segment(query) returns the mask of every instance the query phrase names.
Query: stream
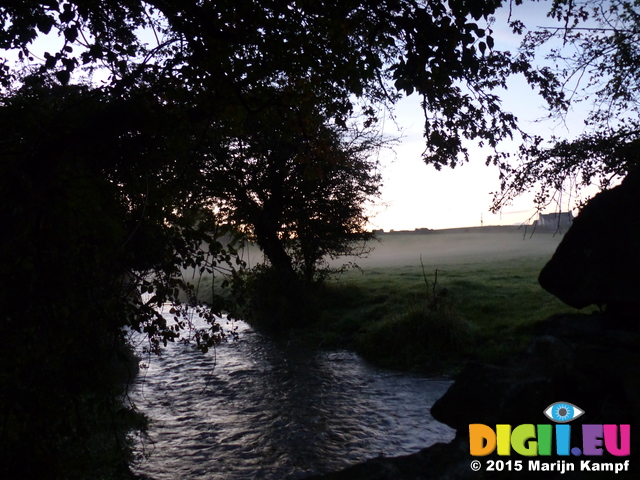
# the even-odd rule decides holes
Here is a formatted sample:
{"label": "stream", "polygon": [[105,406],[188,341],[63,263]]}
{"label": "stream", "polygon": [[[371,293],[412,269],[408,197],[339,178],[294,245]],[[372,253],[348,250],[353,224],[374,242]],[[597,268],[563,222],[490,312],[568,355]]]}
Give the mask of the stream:
{"label": "stream", "polygon": [[450,387],[451,381],[379,369],[368,364],[354,353],[346,351],[311,351],[278,343],[256,332],[244,322],[234,322],[238,329],[238,338],[202,354],[191,345],[178,342],[169,344],[161,356],[143,355],[141,372],[130,390],[130,397],[137,407],[152,420],[148,435],[136,438],[136,452],[144,458],[136,463],[134,471],[156,480],[199,479],[299,479],[309,475],[333,471],[378,455],[394,456],[412,453],[438,442],[449,442],[455,431],[433,419],[429,412],[431,406]]}

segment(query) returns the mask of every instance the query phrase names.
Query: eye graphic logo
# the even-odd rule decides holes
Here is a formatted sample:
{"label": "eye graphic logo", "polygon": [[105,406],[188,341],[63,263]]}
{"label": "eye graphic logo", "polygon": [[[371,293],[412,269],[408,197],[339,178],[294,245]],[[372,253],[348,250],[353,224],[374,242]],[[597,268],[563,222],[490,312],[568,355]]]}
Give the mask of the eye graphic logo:
{"label": "eye graphic logo", "polygon": [[580,417],[585,412],[575,405],[568,402],[555,402],[545,409],[543,413],[551,420],[557,423],[567,423]]}

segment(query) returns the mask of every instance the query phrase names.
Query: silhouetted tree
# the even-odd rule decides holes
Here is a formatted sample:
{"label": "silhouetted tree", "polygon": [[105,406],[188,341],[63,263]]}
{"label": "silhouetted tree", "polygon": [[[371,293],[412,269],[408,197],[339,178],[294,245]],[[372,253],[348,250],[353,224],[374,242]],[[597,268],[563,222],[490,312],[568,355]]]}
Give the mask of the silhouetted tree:
{"label": "silhouetted tree", "polygon": [[555,137],[549,140],[538,136],[523,144],[519,152],[520,163],[515,166],[506,162],[502,164],[504,179],[502,191],[495,199],[495,208],[499,207],[525,191],[537,189],[536,203],[542,208],[562,192],[568,180],[576,189],[595,183],[606,189],[613,179],[623,176],[640,162],[640,20],[638,1],[612,0],[562,0],[553,2],[548,16],[560,23],[558,27],[538,29],[527,34],[521,48],[521,56],[527,63],[533,63],[543,47],[551,46],[544,62],[560,95],[564,94],[564,101],[551,105],[549,116],[562,121],[574,104],[586,104],[590,106],[582,134],[574,139]]}
{"label": "silhouetted tree", "polygon": [[[213,260],[223,264],[227,253],[214,247],[204,253],[200,245],[212,242],[216,225],[201,212],[196,219],[182,212],[199,207],[190,200],[191,191],[175,179],[189,175],[190,135],[180,129],[180,111],[171,111],[151,96],[115,97],[86,87],[30,84],[0,101],[0,221],[3,225],[0,251],[0,319],[3,333],[0,337],[0,440],[0,469],[7,478],[101,478],[126,475],[131,444],[126,432],[145,423],[122,399],[136,366],[125,340],[125,328],[147,333],[152,351],[180,334],[178,326],[168,325],[156,308],[166,301],[179,303],[179,290],[187,289],[180,268],[211,268]],[[220,333],[212,315],[212,329],[201,335],[203,349],[217,340]],[[139,288],[152,295],[141,298]]]}
{"label": "silhouetted tree", "polygon": [[362,243],[372,237],[367,230],[367,202],[378,195],[381,181],[376,162],[371,157],[383,142],[378,137],[353,125],[349,133],[335,125],[329,125],[313,104],[272,108],[247,118],[240,132],[229,135],[215,143],[202,171],[212,203],[218,207],[220,216],[257,243],[264,252],[272,266],[283,276],[297,276],[309,284],[318,278],[319,268],[326,257],[362,253]]}
{"label": "silhouetted tree", "polygon": [[[278,102],[281,95],[313,93],[324,114],[340,123],[350,116],[354,102],[361,99],[392,104],[399,94],[416,92],[423,96],[426,119],[427,158],[437,165],[454,165],[467,155],[462,139],[478,140],[493,146],[502,138],[511,138],[517,119],[501,108],[500,99],[490,91],[503,85],[511,73],[523,73],[550,98],[554,92],[545,73],[532,70],[528,63],[503,52],[495,51],[491,28],[480,26],[502,3],[498,1],[461,2],[456,0],[421,1],[413,0],[389,0],[368,3],[360,0],[316,0],[284,3],[274,0],[263,1],[187,2],[123,0],[51,2],[16,2],[0,7],[4,28],[0,35],[0,49],[16,49],[25,59],[34,58],[28,49],[39,33],[59,31],[64,44],[46,54],[39,71],[52,71],[61,82],[74,81],[73,76],[80,68],[105,68],[111,75],[111,82],[126,90],[140,79],[165,89],[181,90],[183,98],[187,93],[203,115],[238,118]],[[3,78],[8,82],[13,72],[8,66]],[[146,30],[144,40],[135,35]],[[295,97],[280,100],[295,103]]]}

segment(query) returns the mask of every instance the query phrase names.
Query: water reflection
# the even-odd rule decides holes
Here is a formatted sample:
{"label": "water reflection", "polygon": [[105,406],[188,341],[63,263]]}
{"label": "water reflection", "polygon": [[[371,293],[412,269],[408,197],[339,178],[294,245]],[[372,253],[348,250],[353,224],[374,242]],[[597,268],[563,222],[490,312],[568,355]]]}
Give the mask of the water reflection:
{"label": "water reflection", "polygon": [[149,367],[142,371],[130,394],[138,407],[152,419],[149,439],[138,446],[150,456],[138,466],[138,471],[156,479],[255,479],[302,478],[310,474],[331,471],[377,455],[393,456],[413,452],[437,442],[451,440],[453,430],[434,421],[428,409],[447,389],[450,382],[376,369],[364,363],[357,355],[345,351],[312,353],[276,344],[240,322],[240,340],[223,345],[206,355],[195,352],[193,345],[170,344],[163,356],[144,358]]}

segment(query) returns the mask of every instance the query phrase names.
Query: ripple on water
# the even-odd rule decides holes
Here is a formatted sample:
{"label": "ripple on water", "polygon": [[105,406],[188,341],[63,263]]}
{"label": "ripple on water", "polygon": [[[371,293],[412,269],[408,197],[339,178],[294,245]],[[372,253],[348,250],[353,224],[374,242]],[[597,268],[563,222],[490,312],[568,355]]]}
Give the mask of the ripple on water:
{"label": "ripple on water", "polygon": [[138,471],[158,480],[197,479],[272,479],[303,476],[338,469],[377,455],[393,456],[411,453],[437,442],[449,442],[454,431],[432,419],[429,408],[446,390],[451,382],[372,368],[352,352],[310,352],[280,346],[252,330],[244,322],[239,322],[240,340],[222,345],[205,356],[191,346],[180,343],[170,344],[162,356],[145,358],[148,368],[140,375],[132,389],[131,396],[139,409],[150,417],[152,422],[147,440],[138,442],[138,450],[149,456],[138,465]]}

